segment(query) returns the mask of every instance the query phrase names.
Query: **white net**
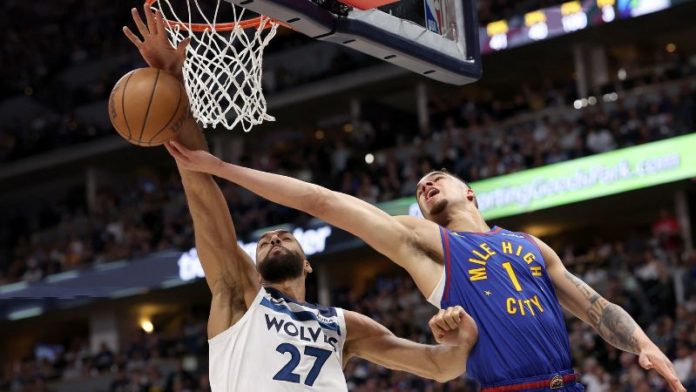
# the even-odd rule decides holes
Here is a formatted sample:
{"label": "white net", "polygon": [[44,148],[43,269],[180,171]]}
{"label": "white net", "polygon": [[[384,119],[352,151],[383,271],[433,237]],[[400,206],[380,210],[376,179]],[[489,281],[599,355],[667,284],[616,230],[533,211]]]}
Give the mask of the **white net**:
{"label": "white net", "polygon": [[[169,0],[158,0],[151,5],[155,8],[159,9],[167,20],[178,23],[171,23],[168,28],[170,42],[175,46],[185,38],[191,37],[183,72],[186,90],[189,97],[192,112],[197,121],[207,128],[221,126],[231,130],[239,124],[245,132],[265,121],[275,121],[267,112],[267,105],[262,89],[262,69],[264,49],[276,33],[278,24],[266,17],[261,17],[258,27],[245,29],[237,23],[243,20],[245,11],[223,0],[212,0],[218,2],[213,10],[204,12],[197,0],[186,0],[187,8],[187,15],[178,15]],[[234,26],[230,31],[221,31],[220,24],[217,20],[221,5],[232,7],[233,18]],[[193,17],[197,23],[206,25],[205,31],[200,32],[192,31]]]}

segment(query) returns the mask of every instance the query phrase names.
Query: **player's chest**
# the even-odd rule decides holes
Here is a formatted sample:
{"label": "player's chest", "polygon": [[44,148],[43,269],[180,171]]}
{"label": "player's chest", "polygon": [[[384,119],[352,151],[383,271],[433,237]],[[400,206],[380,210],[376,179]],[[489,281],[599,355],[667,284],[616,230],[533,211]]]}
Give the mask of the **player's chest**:
{"label": "player's chest", "polygon": [[456,249],[453,270],[469,301],[475,306],[495,309],[497,313],[504,313],[514,317],[538,317],[545,312],[549,294],[548,280],[544,271],[545,265],[537,247],[527,241],[517,241],[505,238],[488,238],[480,241],[462,241],[455,243]]}
{"label": "player's chest", "polygon": [[287,342],[300,347],[309,346],[337,352],[341,349],[341,342],[345,331],[342,331],[337,320],[327,319],[320,321],[299,316],[290,316],[284,313],[276,312],[270,310],[261,312],[256,315],[254,328],[258,331],[262,331],[261,338],[268,341]]}

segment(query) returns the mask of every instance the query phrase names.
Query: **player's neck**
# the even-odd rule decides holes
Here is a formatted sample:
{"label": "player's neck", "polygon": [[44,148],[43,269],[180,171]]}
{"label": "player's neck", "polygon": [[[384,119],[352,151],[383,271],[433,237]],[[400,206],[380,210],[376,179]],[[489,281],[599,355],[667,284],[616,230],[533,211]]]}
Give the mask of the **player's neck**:
{"label": "player's neck", "polygon": [[452,231],[484,233],[490,231],[491,229],[477,210],[456,210],[446,217],[446,221],[443,226]]}
{"label": "player's neck", "polygon": [[279,291],[285,295],[292,298],[297,301],[301,302],[305,302],[305,295],[306,293],[304,277],[298,278],[276,283],[264,283],[264,286],[273,288]]}

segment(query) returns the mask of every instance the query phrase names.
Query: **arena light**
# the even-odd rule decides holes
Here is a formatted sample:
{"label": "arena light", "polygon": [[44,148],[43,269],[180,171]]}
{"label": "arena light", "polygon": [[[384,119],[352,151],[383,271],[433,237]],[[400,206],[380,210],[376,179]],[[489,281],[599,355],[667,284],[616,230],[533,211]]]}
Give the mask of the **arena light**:
{"label": "arena light", "polygon": [[43,308],[39,306],[34,306],[36,307],[31,307],[11,312],[8,314],[7,318],[12,321],[34,317],[41,315],[43,312]]}
{"label": "arena light", "polygon": [[140,323],[141,328],[147,333],[150,334],[154,331],[154,326],[150,320],[148,319],[142,319]]}
{"label": "arena light", "polygon": [[128,297],[147,293],[148,289],[147,287],[142,287],[129,287],[122,289],[116,290],[110,293],[110,298],[114,299]]}
{"label": "arena light", "polygon": [[72,271],[68,271],[51,275],[45,278],[46,282],[52,283],[59,282],[76,278],[80,275],[79,271],[75,270],[70,270]]}
{"label": "arena light", "polygon": [[365,162],[368,164],[372,164],[374,161],[374,155],[370,153],[369,153],[365,155]]}
{"label": "arena light", "polygon": [[479,28],[481,52],[486,54],[510,48],[518,47],[540,41],[557,37],[624,19],[630,19],[669,8],[683,2],[692,0],[604,0],[571,0],[558,5],[515,16],[508,19],[495,21]]}
{"label": "arena light", "polygon": [[673,5],[671,0],[633,0],[631,1],[620,1],[618,5],[620,15],[625,18],[632,17],[636,17],[660,11],[668,8]]}
{"label": "arena light", "polygon": [[627,71],[624,69],[622,68],[618,70],[617,75],[618,79],[622,81],[627,79]]}
{"label": "arena light", "polygon": [[0,287],[0,294],[3,294],[11,292],[23,290],[27,288],[29,286],[27,281],[21,281],[19,282],[13,283],[1,286]]}

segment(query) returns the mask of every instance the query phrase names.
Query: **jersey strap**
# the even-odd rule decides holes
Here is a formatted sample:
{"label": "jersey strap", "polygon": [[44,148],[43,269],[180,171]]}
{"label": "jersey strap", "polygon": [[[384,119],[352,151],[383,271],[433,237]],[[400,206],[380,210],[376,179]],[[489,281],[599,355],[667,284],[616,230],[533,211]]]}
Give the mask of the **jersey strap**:
{"label": "jersey strap", "polygon": [[449,299],[449,295],[451,276],[451,254],[450,249],[449,236],[447,230],[440,226],[440,231],[445,259],[444,261],[445,267],[445,283],[443,292],[442,297],[442,301],[446,301]]}

